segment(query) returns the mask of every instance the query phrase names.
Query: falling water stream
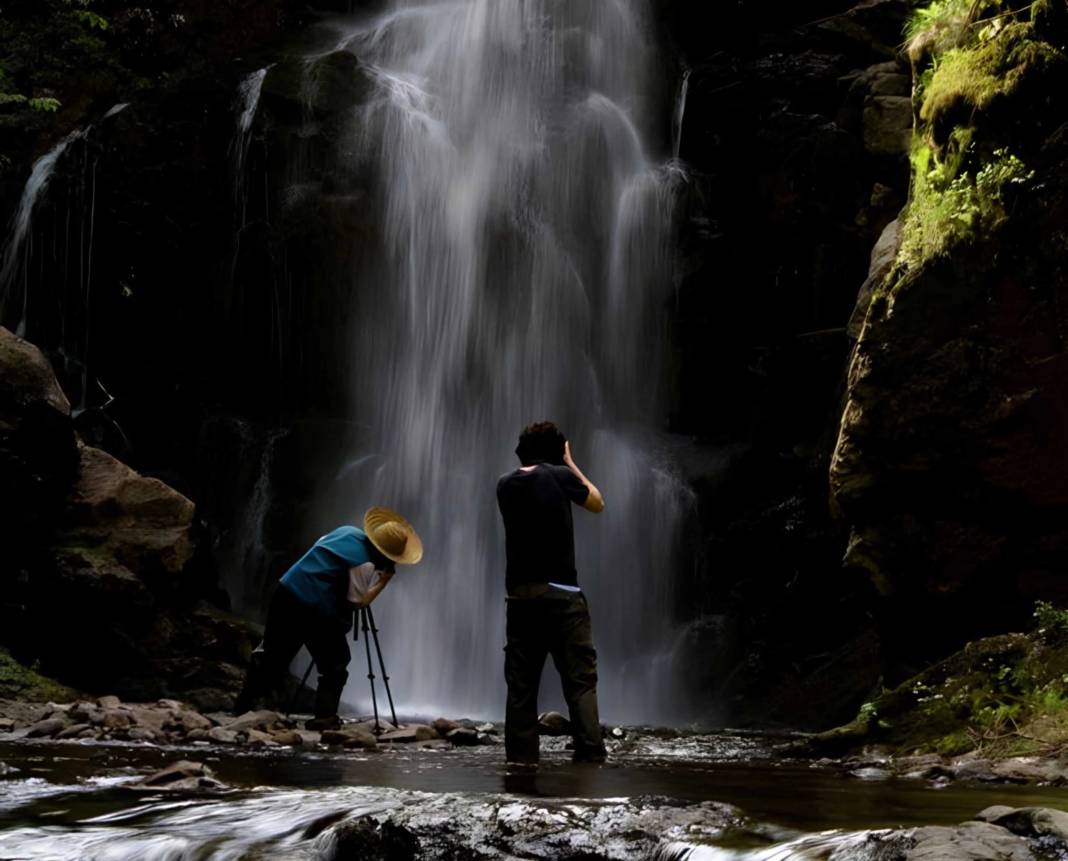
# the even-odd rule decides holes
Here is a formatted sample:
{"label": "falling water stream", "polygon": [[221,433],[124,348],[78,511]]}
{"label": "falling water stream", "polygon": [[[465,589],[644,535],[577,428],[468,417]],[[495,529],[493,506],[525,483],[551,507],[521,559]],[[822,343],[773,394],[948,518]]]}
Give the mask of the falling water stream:
{"label": "falling water stream", "polygon": [[[655,432],[663,418],[664,306],[672,292],[673,205],[681,175],[669,159],[661,163],[647,126],[656,114],[653,47],[645,0],[447,0],[418,3],[394,0],[380,17],[337,25],[320,53],[307,57],[309,96],[314,96],[315,66],[335,50],[354,53],[374,86],[335,157],[365,165],[372,180],[382,240],[373,261],[350,273],[358,308],[352,327],[355,420],[368,426],[368,450],[355,453],[355,491],[330,516],[357,521],[370,503],[394,506],[416,523],[428,550],[423,564],[398,576],[376,609],[397,694],[405,710],[494,716],[502,711],[503,541],[494,494],[497,476],[517,466],[513,452],[519,430],[530,421],[552,418],[570,438],[576,460],[604,493],[608,508],[602,516],[576,515],[578,576],[590,599],[600,656],[602,713],[610,722],[682,720],[672,655],[674,582],[688,494],[657,450]],[[367,683],[355,672],[346,699],[362,702]]]}

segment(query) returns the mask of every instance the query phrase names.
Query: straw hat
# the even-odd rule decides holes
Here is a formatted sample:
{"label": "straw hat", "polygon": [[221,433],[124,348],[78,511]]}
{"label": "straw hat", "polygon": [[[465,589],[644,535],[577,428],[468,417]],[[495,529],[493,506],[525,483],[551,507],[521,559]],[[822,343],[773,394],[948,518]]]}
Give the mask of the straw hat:
{"label": "straw hat", "polygon": [[383,507],[372,507],[366,512],[364,520],[364,530],[371,542],[383,555],[399,564],[414,564],[419,562],[423,554],[422,542],[410,523],[398,513]]}

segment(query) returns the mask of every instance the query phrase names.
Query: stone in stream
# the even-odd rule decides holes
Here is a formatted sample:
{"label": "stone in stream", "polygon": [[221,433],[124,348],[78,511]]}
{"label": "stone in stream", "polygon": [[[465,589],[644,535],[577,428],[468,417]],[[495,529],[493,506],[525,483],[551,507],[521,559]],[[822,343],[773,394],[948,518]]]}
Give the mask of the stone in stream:
{"label": "stone in stream", "polygon": [[107,695],[97,699],[97,704],[100,708],[107,709],[114,709],[120,707],[122,703],[119,697],[112,695]]}
{"label": "stone in stream", "polygon": [[462,725],[454,721],[444,718],[438,718],[431,723],[431,726],[442,736],[446,736],[452,731],[460,727]]}
{"label": "stone in stream", "polygon": [[224,724],[225,729],[232,732],[238,732],[248,730],[256,730],[262,732],[269,732],[275,730],[286,730],[294,728],[294,722],[284,717],[277,712],[265,710],[247,712]]}
{"label": "stone in stream", "polygon": [[414,742],[430,741],[439,738],[437,731],[428,725],[418,724],[409,724],[383,733],[378,736],[379,742],[407,743]]}
{"label": "stone in stream", "polygon": [[476,729],[464,727],[457,727],[446,733],[445,738],[454,745],[461,746],[472,746],[480,744],[479,734]]}
{"label": "stone in stream", "polygon": [[540,735],[551,736],[561,736],[570,735],[572,731],[570,722],[561,714],[551,710],[540,715],[538,719],[538,729]]}
{"label": "stone in stream", "polygon": [[994,806],[984,810],[977,815],[978,820],[990,823],[1007,829],[1015,834],[1029,838],[1049,838],[1060,844],[1059,849],[1068,856],[1068,813],[1048,808],[1025,808],[1015,809],[1003,806]]}
{"label": "stone in stream", "polygon": [[214,727],[206,733],[208,740],[220,744],[238,744],[239,740],[238,733],[222,727]]}
{"label": "stone in stream", "polygon": [[128,787],[137,790],[186,792],[193,791],[209,791],[214,792],[228,788],[215,778],[211,770],[205,764],[180,760]]}
{"label": "stone in stream", "polygon": [[55,738],[62,740],[70,738],[80,737],[82,732],[90,728],[89,723],[79,723],[68,726],[55,735]]}
{"label": "stone in stream", "polygon": [[378,747],[378,741],[372,733],[359,726],[349,726],[334,730],[326,730],[321,733],[320,739],[323,744],[352,748],[373,750]]}
{"label": "stone in stream", "polygon": [[30,726],[26,734],[26,738],[32,738],[53,737],[68,726],[69,722],[66,718],[60,717],[50,717],[42,720]]}
{"label": "stone in stream", "polygon": [[13,731],[15,726],[15,722],[13,719],[5,718],[0,718],[0,733],[8,733]]}

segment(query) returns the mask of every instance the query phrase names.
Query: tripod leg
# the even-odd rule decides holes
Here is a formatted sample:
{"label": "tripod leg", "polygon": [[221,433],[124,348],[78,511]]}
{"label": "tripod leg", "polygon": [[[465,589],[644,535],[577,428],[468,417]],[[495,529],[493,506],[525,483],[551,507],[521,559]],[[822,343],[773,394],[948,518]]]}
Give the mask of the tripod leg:
{"label": "tripod leg", "polygon": [[370,684],[375,725],[373,731],[377,734],[383,732],[379,722],[376,693],[375,688],[375,676],[373,672],[372,661],[370,649],[370,639],[368,636],[369,629],[367,612],[369,611],[365,608],[360,608],[360,617],[364,634],[364,639],[368,671],[368,677]]}
{"label": "tripod leg", "polygon": [[393,726],[399,728],[399,724],[397,719],[389,685],[389,677],[385,667],[378,637],[378,630],[375,623],[373,613],[369,605],[366,612],[370,621],[371,631],[375,646],[391,712]]}
{"label": "tripod leg", "polygon": [[299,698],[304,691],[309,677],[315,665],[314,661],[311,661],[304,675],[299,687],[293,696],[285,716],[288,718],[296,708]]}

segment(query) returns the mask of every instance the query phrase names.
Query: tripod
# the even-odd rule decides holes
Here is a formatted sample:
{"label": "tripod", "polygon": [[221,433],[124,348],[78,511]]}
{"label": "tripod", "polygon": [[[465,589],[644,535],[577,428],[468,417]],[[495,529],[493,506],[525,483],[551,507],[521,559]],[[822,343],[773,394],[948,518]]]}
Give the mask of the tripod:
{"label": "tripod", "polygon": [[353,629],[353,642],[358,641],[358,632],[361,625],[363,630],[368,672],[367,678],[370,682],[374,719],[374,734],[380,734],[384,731],[379,721],[375,683],[370,646],[369,632],[373,640],[391,713],[392,723],[395,728],[399,728],[389,684],[389,677],[385,667],[378,637],[378,632],[371,607],[367,606],[356,608]]}
{"label": "tripod", "polygon": [[[368,671],[367,677],[370,681],[374,719],[374,734],[381,734],[384,730],[379,721],[375,683],[368,632],[373,639],[390,708],[393,727],[399,728],[389,684],[389,677],[386,670],[378,637],[378,632],[370,606],[356,608],[354,612],[353,641],[358,641],[358,634],[361,624],[363,629]],[[294,711],[301,694],[305,689],[309,677],[315,665],[313,660],[309,665],[287,711],[287,717]]]}

